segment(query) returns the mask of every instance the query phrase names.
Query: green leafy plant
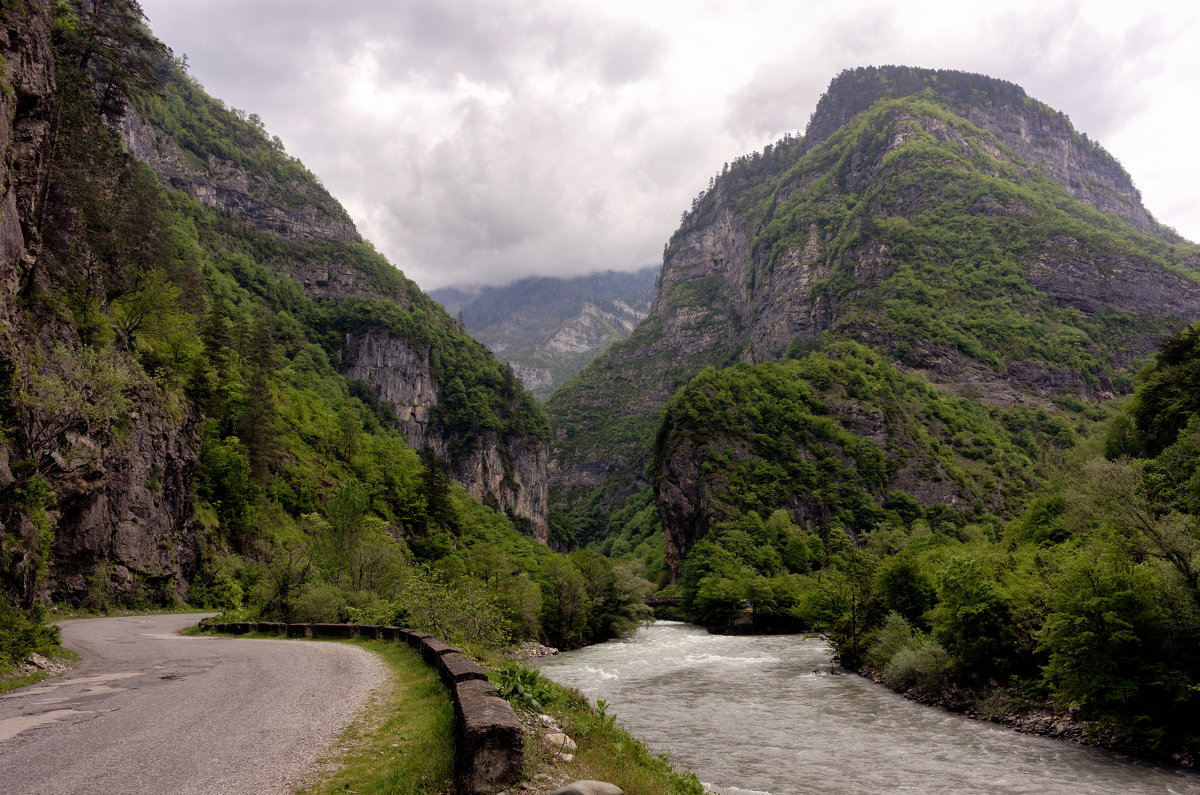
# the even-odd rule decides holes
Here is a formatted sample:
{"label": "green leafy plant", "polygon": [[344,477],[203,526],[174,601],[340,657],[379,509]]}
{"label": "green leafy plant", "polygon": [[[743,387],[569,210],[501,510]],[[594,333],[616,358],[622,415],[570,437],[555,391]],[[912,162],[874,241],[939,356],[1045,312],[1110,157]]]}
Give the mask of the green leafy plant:
{"label": "green leafy plant", "polygon": [[536,671],[518,663],[510,662],[492,671],[488,678],[496,685],[500,695],[510,702],[531,711],[539,712],[543,710],[546,703],[553,698],[554,691],[550,683],[540,677]]}

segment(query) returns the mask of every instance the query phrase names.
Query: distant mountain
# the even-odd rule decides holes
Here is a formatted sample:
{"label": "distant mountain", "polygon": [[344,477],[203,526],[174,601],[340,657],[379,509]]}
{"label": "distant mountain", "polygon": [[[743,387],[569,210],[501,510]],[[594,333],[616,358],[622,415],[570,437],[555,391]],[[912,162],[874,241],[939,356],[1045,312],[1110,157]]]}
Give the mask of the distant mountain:
{"label": "distant mountain", "polygon": [[450,314],[460,315],[466,331],[494,351],[499,359],[507,361],[529,390],[543,399],[614,343],[627,338],[648,311],[653,298],[658,267],[654,266],[630,273],[610,271],[569,279],[546,277],[527,278],[503,287],[471,288],[446,288],[430,292],[431,297],[442,304]]}

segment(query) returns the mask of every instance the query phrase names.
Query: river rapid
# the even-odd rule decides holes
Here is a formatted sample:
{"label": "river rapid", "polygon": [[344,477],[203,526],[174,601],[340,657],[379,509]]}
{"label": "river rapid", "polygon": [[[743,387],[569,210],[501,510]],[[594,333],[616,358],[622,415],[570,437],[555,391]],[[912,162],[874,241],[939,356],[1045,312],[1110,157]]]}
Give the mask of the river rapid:
{"label": "river rapid", "polygon": [[553,681],[578,688],[592,700],[605,699],[621,725],[679,764],[694,771],[709,789],[722,795],[909,792],[930,793],[1200,793],[1200,773],[1144,766],[1096,749],[1018,732],[915,703],[857,675],[839,673],[824,642],[799,636],[719,636],[679,622],[658,622],[630,637],[537,660],[538,669]]}

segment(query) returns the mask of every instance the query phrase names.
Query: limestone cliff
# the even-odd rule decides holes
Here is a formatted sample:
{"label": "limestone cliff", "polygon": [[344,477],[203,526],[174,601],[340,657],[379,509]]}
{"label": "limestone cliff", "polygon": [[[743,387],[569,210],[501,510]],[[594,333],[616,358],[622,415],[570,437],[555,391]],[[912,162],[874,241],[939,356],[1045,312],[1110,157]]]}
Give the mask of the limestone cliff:
{"label": "limestone cliff", "polygon": [[441,459],[449,463],[449,475],[464,486],[473,497],[482,501],[494,500],[501,509],[528,520],[531,534],[544,544],[551,544],[548,520],[548,485],[545,474],[548,455],[548,442],[532,435],[485,433],[471,443],[465,451],[458,450],[454,437],[435,421],[442,390],[432,373],[430,361],[431,347],[417,349],[406,340],[382,330],[374,329],[346,336],[342,352],[345,376],[365,382],[395,413],[401,429],[413,448],[432,447]]}

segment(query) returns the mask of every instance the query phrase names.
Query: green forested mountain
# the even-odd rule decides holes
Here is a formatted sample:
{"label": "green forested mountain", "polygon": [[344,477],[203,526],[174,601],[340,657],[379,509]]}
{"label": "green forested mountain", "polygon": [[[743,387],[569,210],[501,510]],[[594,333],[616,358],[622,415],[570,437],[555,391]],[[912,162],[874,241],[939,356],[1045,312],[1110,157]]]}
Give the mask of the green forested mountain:
{"label": "green forested mountain", "polygon": [[1067,407],[1129,393],[1133,368],[1184,322],[1200,314],[1199,248],[1153,222],[1120,164],[1056,113],[1008,82],[962,73],[888,68],[852,70],[838,77],[822,99],[805,138],[788,138],[729,165],[695,201],[668,245],[655,304],[638,329],[558,391],[546,405],[557,436],[552,446],[553,500],[578,512],[586,528],[595,506],[613,505],[650,485],[644,473],[660,410],[671,395],[705,367],[765,361],[822,347],[824,340],[853,340],[879,351],[900,370],[917,373],[957,395],[997,406]]}
{"label": "green forested mountain", "polygon": [[35,627],[44,605],[57,601],[89,607],[189,603],[287,620],[387,620],[421,625],[463,643],[487,646],[527,636],[572,646],[631,625],[644,610],[637,571],[586,552],[552,553],[545,492],[547,417],[513,374],[358,235],[344,210],[256,119],[210,98],[146,27],[136,1],[5,3],[0,105],[5,180],[0,228],[0,564],[3,665],[41,641]]}

